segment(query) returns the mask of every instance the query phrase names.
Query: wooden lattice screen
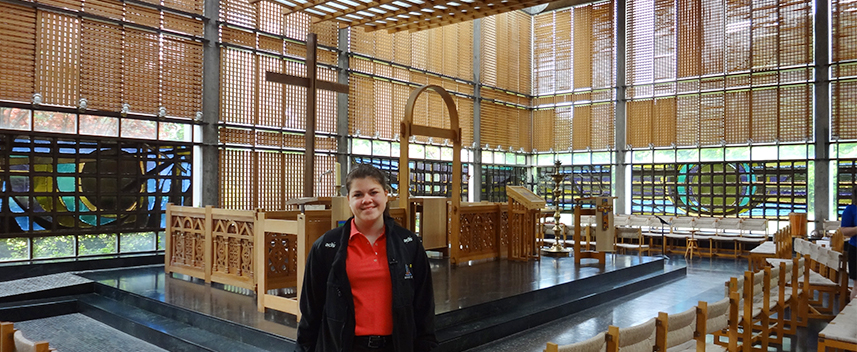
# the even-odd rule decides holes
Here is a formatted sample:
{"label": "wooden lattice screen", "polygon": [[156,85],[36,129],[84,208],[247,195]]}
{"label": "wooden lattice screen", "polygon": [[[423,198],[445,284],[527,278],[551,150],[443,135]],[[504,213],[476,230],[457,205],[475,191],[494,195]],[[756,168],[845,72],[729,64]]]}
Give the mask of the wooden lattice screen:
{"label": "wooden lattice screen", "polygon": [[[534,112],[534,134],[533,148],[538,151],[546,151],[552,148],[556,151],[593,149],[598,150],[613,147],[615,69],[614,62],[615,25],[613,0],[594,4],[582,5],[567,9],[534,16],[534,95],[533,104],[539,109]],[[545,123],[553,118],[552,124]]]}
{"label": "wooden lattice screen", "polygon": [[[308,14],[294,13],[284,16],[282,6],[272,2],[260,2],[252,6],[245,0],[224,0],[220,2],[221,36],[221,80],[220,143],[226,147],[220,150],[220,207],[232,209],[285,209],[287,200],[302,196],[303,186],[304,140],[307,88],[267,82],[264,75],[269,71],[305,77],[306,35],[311,32],[318,34],[318,79],[337,82],[337,53],[328,49],[338,47],[338,26],[331,21],[312,24]],[[337,149],[336,134],[336,93],[320,90],[317,94],[316,149],[314,194],[320,196],[333,196],[335,153]]]}
{"label": "wooden lattice screen", "polygon": [[[349,115],[349,133],[392,139],[399,131],[406,103],[411,90],[423,84],[436,84],[451,92],[458,108],[464,144],[472,143],[472,99],[473,85],[465,82],[472,82],[473,30],[472,21],[414,33],[402,32],[391,34],[382,31],[366,32],[361,28],[351,28],[350,52],[357,54],[350,59],[350,66],[356,73],[350,76]],[[414,123],[433,127],[449,128],[449,117],[446,110],[435,108],[443,103],[436,94],[429,94],[419,97],[415,105]],[[424,141],[428,138],[417,136],[417,140]]]}
{"label": "wooden lattice screen", "polygon": [[813,129],[812,114],[813,37],[812,2],[805,0],[770,0],[750,3],[697,0],[677,2],[650,0],[629,3],[627,21],[628,34],[627,77],[628,117],[627,140],[635,148],[702,145],[737,144],[752,142],[803,142],[812,140]]}
{"label": "wooden lattice screen", "polygon": [[853,79],[857,76],[857,49],[857,2],[849,0],[832,0],[829,5],[832,12],[831,21],[832,38],[831,75],[831,103],[832,109],[831,133],[832,137],[842,140],[852,140],[857,139],[857,80]]}
{"label": "wooden lattice screen", "polygon": [[[162,106],[169,117],[193,118],[201,108],[202,74],[202,1],[193,0],[185,2],[143,3],[128,4],[110,1],[47,0],[37,2],[36,8],[4,4],[0,5],[0,46],[4,47],[0,67],[1,76],[0,99],[22,102],[30,102],[34,93],[41,93],[44,104],[71,107],[78,106],[80,99],[87,99],[87,108],[108,111],[119,112],[124,104],[129,104],[131,113],[155,115]],[[63,11],[49,11],[55,8]]]}

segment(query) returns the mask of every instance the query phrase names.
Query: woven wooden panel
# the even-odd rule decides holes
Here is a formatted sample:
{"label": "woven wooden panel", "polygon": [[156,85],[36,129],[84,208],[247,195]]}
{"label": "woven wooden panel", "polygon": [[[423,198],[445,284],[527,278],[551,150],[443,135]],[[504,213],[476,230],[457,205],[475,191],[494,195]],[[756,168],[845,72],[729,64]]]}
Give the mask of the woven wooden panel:
{"label": "woven wooden panel", "polygon": [[123,31],[120,26],[97,21],[83,20],[81,24],[81,73],[80,96],[87,99],[89,108],[114,111],[119,110],[122,102],[122,81],[123,77],[122,54]]}
{"label": "woven wooden panel", "polygon": [[857,2],[849,0],[831,0],[830,7],[832,13],[831,20],[831,46],[832,44],[831,58],[833,62],[857,59]]}
{"label": "woven wooden panel", "polygon": [[474,104],[472,99],[466,98],[455,97],[455,99],[459,115],[459,126],[462,131],[462,146],[468,146],[472,144],[474,140],[473,133],[473,118]]}
{"label": "woven wooden panel", "polygon": [[[286,178],[286,171],[284,154],[276,152],[258,152],[258,168],[253,175],[265,175],[261,177],[257,177],[259,199],[255,207],[262,208],[268,210],[276,210],[285,209],[286,194],[285,189],[285,184],[293,181]],[[300,175],[296,179],[303,179]]]}
{"label": "woven wooden panel", "polygon": [[202,111],[202,70],[203,50],[201,42],[178,38],[165,36],[163,40],[161,80],[162,88],[162,106],[166,107],[169,116],[193,118],[198,111]]}
{"label": "woven wooden panel", "polygon": [[574,88],[592,88],[592,8],[588,5],[575,8],[574,13]]}
{"label": "woven wooden panel", "polygon": [[411,66],[418,69],[426,69],[428,64],[428,54],[430,50],[428,38],[428,31],[419,31],[410,35],[411,39]]}
{"label": "woven wooden panel", "polygon": [[201,37],[203,36],[203,21],[188,17],[167,12],[163,12],[163,29],[169,30],[180,33]]}
{"label": "woven wooden panel", "polygon": [[[316,131],[331,133],[336,133],[336,129],[337,93],[325,90],[319,90],[317,93],[317,106],[316,127]],[[328,81],[336,81],[336,71],[331,69],[319,68],[319,78]]]}
{"label": "woven wooden panel", "polygon": [[652,100],[637,100],[627,102],[627,120],[626,141],[634,148],[643,148],[648,147],[649,143],[652,143]]}
{"label": "woven wooden panel", "polygon": [[831,136],[840,140],[857,139],[857,81],[838,81],[831,84],[832,109]]}
{"label": "woven wooden panel", "polygon": [[292,12],[285,16],[284,23],[284,35],[290,38],[305,41],[309,32],[311,21],[309,14],[302,12]]}
{"label": "woven wooden panel", "polygon": [[[284,125],[284,106],[283,99],[285,86],[282,84],[260,80],[259,88],[259,125],[266,126],[279,127]],[[264,77],[265,72],[269,71],[276,72],[283,72],[283,60],[277,58],[266,56],[259,56],[259,73],[260,77]]]}
{"label": "woven wooden panel", "polygon": [[610,88],[616,85],[615,79],[614,52],[615,43],[614,38],[615,27],[614,8],[614,1],[608,1],[595,4],[592,4],[593,21],[592,60],[592,84],[594,88]]}
{"label": "woven wooden panel", "polygon": [[[515,35],[517,39],[517,64],[514,66],[519,67],[515,73],[517,80],[517,85],[513,91],[527,94],[531,94],[532,88],[532,84],[531,80],[532,70],[531,60],[532,60],[530,47],[532,42],[532,17],[522,11],[515,11],[510,13],[516,17],[516,22]],[[530,105],[529,100],[526,105]]]}
{"label": "woven wooden panel", "polygon": [[[533,135],[537,137],[533,139],[533,146],[532,148],[538,151],[547,151],[552,148],[555,142],[555,124],[556,120],[555,117],[556,113],[554,109],[545,109],[543,110],[537,110],[533,112]],[[568,136],[571,134],[567,134],[564,136]]]}
{"label": "woven wooden panel", "polygon": [[255,3],[258,8],[258,30],[276,35],[282,35],[284,31],[284,23],[283,8],[281,4],[271,1],[262,1]]}
{"label": "woven wooden panel", "polygon": [[258,16],[256,12],[256,5],[249,4],[248,0],[224,0],[220,2],[220,20],[228,23],[250,28],[256,28],[257,26]]}
{"label": "woven wooden panel", "polygon": [[[379,59],[387,61],[391,61],[393,58],[393,35],[388,33],[384,31],[376,31],[371,33],[373,35],[374,43],[373,47],[374,51],[372,56]],[[438,50],[442,50],[439,47]]]}
{"label": "woven wooden panel", "polygon": [[75,11],[81,11],[83,1],[79,0],[39,0],[37,1],[33,1],[38,3],[57,7],[68,10]]}
{"label": "woven wooden panel", "polygon": [[[303,196],[303,175],[305,154],[301,153],[284,153],[283,156],[285,160],[284,164],[285,166],[285,178],[287,181],[285,185],[285,198],[288,199],[298,198]],[[319,160],[315,160],[317,165]]]}
{"label": "woven wooden panel", "polygon": [[77,106],[79,97],[80,23],[79,18],[41,11],[38,14],[38,35],[37,42],[38,50],[36,72],[36,90],[42,94],[46,104],[69,106]]}
{"label": "woven wooden panel", "polygon": [[259,50],[265,51],[271,53],[278,54],[282,54],[284,51],[284,40],[279,38],[262,35],[258,35],[258,41],[257,45]]}
{"label": "woven wooden panel", "polygon": [[675,45],[676,39],[675,29],[676,19],[673,13],[675,10],[675,2],[667,0],[655,0],[655,11],[656,19],[654,24],[653,53],[653,60],[652,67],[654,80],[676,79],[676,59],[675,55],[676,51]]}
{"label": "woven wooden panel", "polygon": [[[572,9],[555,12],[554,25],[554,34],[548,34],[554,36],[554,61],[555,81],[554,85],[556,91],[566,91],[573,88],[574,67],[573,50],[575,44],[573,40],[572,22]],[[536,38],[537,43],[542,41]],[[536,62],[534,57],[534,63]]]}
{"label": "woven wooden panel", "polygon": [[[591,146],[592,128],[592,105],[584,105],[582,106],[575,106],[573,109],[573,125],[572,130],[573,134],[571,147],[575,150],[583,150]],[[561,150],[568,149],[558,143],[555,147],[557,151]],[[557,116],[558,120],[563,114],[560,112],[564,109],[557,109],[558,113]],[[557,139],[559,142],[559,135]]]}
{"label": "woven wooden panel", "polygon": [[812,2],[803,0],[788,0],[781,2],[780,16],[787,20],[780,21],[779,32],[780,45],[779,46],[779,65],[784,66],[813,63],[813,25]]}
{"label": "woven wooden panel", "polygon": [[812,93],[813,88],[809,85],[795,85],[793,86],[784,86],[779,89],[779,124],[778,128],[779,134],[779,140],[785,142],[808,142],[813,140]]}
{"label": "woven wooden panel", "polygon": [[160,28],[160,19],[161,15],[160,11],[155,8],[138,5],[126,4],[125,20],[129,22],[154,28]]}
{"label": "woven wooden panel", "polygon": [[336,159],[336,155],[316,154],[314,163],[315,169],[315,176],[314,195],[319,196],[332,196],[339,195],[334,193],[334,184],[339,182],[335,180],[336,176],[334,172]]}
{"label": "woven wooden panel", "polygon": [[615,130],[615,107],[614,103],[593,104],[592,111],[592,117],[591,148],[594,150],[604,150],[615,146],[614,138]]}
{"label": "woven wooden panel", "polygon": [[724,116],[725,138],[726,142],[730,144],[746,143],[750,137],[751,125],[747,107],[750,106],[750,92],[745,90],[739,91],[730,91],[725,93],[725,109]]}
{"label": "woven wooden panel", "polygon": [[726,0],[726,26],[731,29],[725,33],[725,42],[726,68],[727,72],[750,70],[751,44],[751,27],[747,24],[751,22],[750,4],[741,0]]}
{"label": "woven wooden panel", "polygon": [[705,94],[701,95],[700,100],[699,116],[700,140],[701,144],[706,145],[719,145],[724,139],[724,128],[723,124],[724,108],[724,97],[722,93],[714,93],[712,94]]}
{"label": "woven wooden panel", "polygon": [[411,66],[411,49],[412,37],[409,33],[403,32],[398,32],[394,34],[393,41],[393,62],[395,62],[407,66]]}
{"label": "woven wooden panel", "polygon": [[[220,31],[221,33],[221,39],[224,43],[228,43],[234,45],[243,46],[249,48],[254,48],[256,45],[256,35],[252,32],[239,29],[232,28],[226,27],[222,27]],[[281,53],[283,50],[281,46],[280,51]]]}
{"label": "woven wooden panel", "polygon": [[393,96],[394,84],[388,81],[382,81],[376,80],[374,83],[374,115],[376,128],[374,133],[382,138],[392,139],[394,131],[398,132],[399,128],[394,128],[394,111]]}
{"label": "woven wooden panel", "polygon": [[752,133],[751,138],[756,142],[772,142],[776,140],[778,136],[777,130],[778,126],[778,116],[777,112],[778,94],[778,89],[766,89],[762,90],[754,90],[751,94],[751,99]]}
{"label": "woven wooden panel", "polygon": [[498,63],[497,30],[497,20],[498,16],[492,16],[481,19],[481,44],[479,49],[481,54],[480,69],[482,83],[491,86],[498,86],[498,73],[497,71]]}
{"label": "woven wooden panel", "polygon": [[678,66],[678,78],[699,76],[701,72],[702,34],[701,19],[702,14],[701,5],[701,0],[689,0],[678,2],[677,10],[678,22],[677,56]]}
{"label": "woven wooden panel", "polygon": [[676,100],[672,97],[667,98],[654,99],[652,122],[652,143],[657,147],[667,147],[676,142]]}
{"label": "woven wooden panel", "polygon": [[699,111],[700,105],[699,95],[685,95],[677,97],[677,105],[676,109],[677,119],[676,136],[678,146],[694,146],[699,144]]}
{"label": "woven wooden panel", "polygon": [[428,48],[430,49],[427,56],[427,70],[434,73],[443,74],[443,63],[444,59],[443,55],[444,49],[444,44],[443,27],[427,30]]}
{"label": "woven wooden panel", "polygon": [[359,130],[362,135],[373,135],[375,131],[374,106],[374,80],[369,77],[357,75],[350,75],[349,80],[349,120],[349,134],[354,135]]}
{"label": "woven wooden panel", "polygon": [[[306,130],[306,104],[307,88],[298,86],[284,85],[284,91],[283,106],[285,110],[284,122],[283,127],[300,130]],[[306,77],[306,65],[302,62],[284,61],[284,73],[296,76]]]}
{"label": "woven wooden panel", "polygon": [[726,30],[725,26],[726,16],[724,2],[714,1],[706,1],[701,9],[702,16],[700,28],[702,29],[701,38],[702,51],[700,59],[701,61],[701,71],[703,75],[720,73],[724,72],[725,39],[724,37]]}
{"label": "woven wooden panel", "polygon": [[202,15],[203,13],[203,0],[163,0],[163,6],[173,9],[180,10],[186,12]]}
{"label": "woven wooden panel", "polygon": [[760,69],[777,67],[778,42],[777,38],[778,24],[778,0],[755,0],[752,5],[752,45],[751,49],[752,69]]}
{"label": "woven wooden panel", "polygon": [[122,20],[124,16],[124,2],[113,0],[88,0],[83,3],[83,12],[116,20]]}
{"label": "woven wooden panel", "polygon": [[[558,32],[555,36],[554,23],[555,11],[534,16],[534,40],[533,44],[534,66],[534,78],[535,82],[533,90],[533,94],[550,94],[555,92],[555,76],[560,69],[554,67],[556,61],[561,60],[555,56],[554,48],[561,42],[568,44],[568,38],[562,38]],[[570,56],[571,50],[567,50],[562,54],[566,56],[564,62],[570,61],[567,56]]]}
{"label": "woven wooden panel", "polygon": [[253,54],[249,52],[227,48],[221,48],[221,77],[220,98],[221,104],[220,121],[245,124],[255,124],[256,107],[254,99],[254,92],[256,88],[256,70],[247,69],[256,67],[256,61]]}
{"label": "woven wooden panel", "polygon": [[33,8],[12,5],[4,3],[0,5],[0,47],[4,48],[0,52],[0,99],[24,102],[29,102],[34,92],[34,79],[36,44],[36,12]]}
{"label": "woven wooden panel", "polygon": [[480,125],[480,138],[483,148],[486,143],[494,147],[500,144],[504,141],[501,135],[504,126],[500,122],[501,117],[499,115],[499,105],[482,100],[480,103],[481,114]]}
{"label": "woven wooden panel", "polygon": [[123,83],[123,103],[129,103],[131,111],[140,113],[153,114],[159,109],[159,59],[160,52],[158,34],[125,28],[125,43]]}
{"label": "woven wooden panel", "polygon": [[457,57],[453,58],[453,61],[458,63],[458,72],[456,76],[465,80],[472,81],[473,79],[473,67],[472,60],[474,52],[473,41],[473,21],[469,21],[456,24],[455,25],[457,36],[456,40],[457,46]]}
{"label": "woven wooden panel", "polygon": [[[220,149],[220,157],[219,184],[221,185],[220,200],[219,208],[249,210],[254,209],[256,205],[254,201],[257,197],[258,192],[257,183],[254,175],[258,175],[254,153],[248,150],[244,150]],[[298,174],[297,180],[302,179]]]}
{"label": "woven wooden panel", "polygon": [[[643,2],[638,2],[632,1],[627,4],[627,42],[626,46],[627,50],[626,69],[627,71],[626,80],[628,84],[648,83],[652,81],[652,68],[653,38],[649,28],[654,20],[654,11],[652,6],[645,6]],[[634,97],[639,96],[632,85],[628,91],[628,97]]]}

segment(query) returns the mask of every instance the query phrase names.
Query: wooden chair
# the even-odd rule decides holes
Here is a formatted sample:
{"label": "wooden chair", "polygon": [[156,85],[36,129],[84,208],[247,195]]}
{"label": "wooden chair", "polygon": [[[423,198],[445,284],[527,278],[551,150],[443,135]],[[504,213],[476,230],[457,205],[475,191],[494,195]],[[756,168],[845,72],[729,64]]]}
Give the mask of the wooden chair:
{"label": "wooden chair", "polygon": [[657,319],[653,318],[643,323],[625,328],[619,328],[612,325],[608,327],[607,338],[607,352],[616,352],[624,350],[637,351],[664,351],[664,346],[657,346]]}
{"label": "wooden chair", "polygon": [[2,322],[0,325],[0,352],[56,352],[56,350],[49,347],[49,343],[46,341],[41,341],[35,342],[25,338],[21,331],[14,329],[14,324],[10,322]]}
{"label": "wooden chair", "polygon": [[607,345],[606,332],[602,332],[587,340],[567,345],[559,346],[556,343],[548,342],[544,352],[607,352]]}
{"label": "wooden chair", "polygon": [[810,319],[832,319],[835,315],[833,310],[838,297],[840,307],[844,307],[848,294],[847,288],[848,282],[845,258],[843,254],[799,238],[794,241],[794,250],[806,259],[807,274],[804,276],[807,283],[803,289],[802,304],[807,311],[806,317]]}
{"label": "wooden chair", "polygon": [[857,300],[854,300],[842,309],[838,315],[819,333],[817,352],[826,352],[828,348],[850,351],[857,351],[857,321]]}
{"label": "wooden chair", "polygon": [[680,216],[678,217],[674,217],[670,219],[669,233],[665,234],[665,238],[667,251],[672,252],[679,247],[678,243],[686,243],[693,235],[695,231],[695,227],[696,217]]}
{"label": "wooden chair", "polygon": [[[722,246],[717,246],[717,255],[736,257],[743,255],[742,250],[743,246],[741,242],[739,241],[741,237],[741,225],[742,219],[738,218],[721,218],[715,224],[716,233],[712,240],[712,245],[719,244]],[[731,249],[721,245],[726,243],[732,243]]]}

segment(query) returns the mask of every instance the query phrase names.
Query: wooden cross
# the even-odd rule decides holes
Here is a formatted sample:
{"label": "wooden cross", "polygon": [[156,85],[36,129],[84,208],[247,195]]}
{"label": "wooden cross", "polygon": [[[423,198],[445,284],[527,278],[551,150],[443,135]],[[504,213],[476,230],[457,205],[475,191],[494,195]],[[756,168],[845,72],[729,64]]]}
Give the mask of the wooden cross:
{"label": "wooden cross", "polygon": [[316,63],[317,65],[317,34],[313,33],[309,33],[307,37],[307,52],[306,59],[307,77],[302,77],[289,75],[277,72],[266,71],[266,81],[290,85],[305,87],[307,88],[306,110],[307,114],[305,140],[305,148],[306,150],[304,168],[304,197],[313,197],[314,173],[315,139],[316,113],[316,104],[317,98],[316,94],[318,89],[327,90],[347,94],[349,93],[349,85],[333,82],[317,80]]}

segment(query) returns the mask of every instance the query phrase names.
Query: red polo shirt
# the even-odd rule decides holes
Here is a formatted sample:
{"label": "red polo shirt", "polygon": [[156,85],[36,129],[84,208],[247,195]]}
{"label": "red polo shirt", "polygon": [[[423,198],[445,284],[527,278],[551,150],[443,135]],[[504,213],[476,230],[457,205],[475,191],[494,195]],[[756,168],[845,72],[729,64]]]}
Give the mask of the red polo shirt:
{"label": "red polo shirt", "polygon": [[382,234],[373,245],[369,243],[368,239],[352,224],[347,252],[346,265],[347,274],[351,287],[355,309],[355,336],[378,335],[391,335],[393,330],[392,313],[392,285],[387,257],[386,244],[386,235]]}

